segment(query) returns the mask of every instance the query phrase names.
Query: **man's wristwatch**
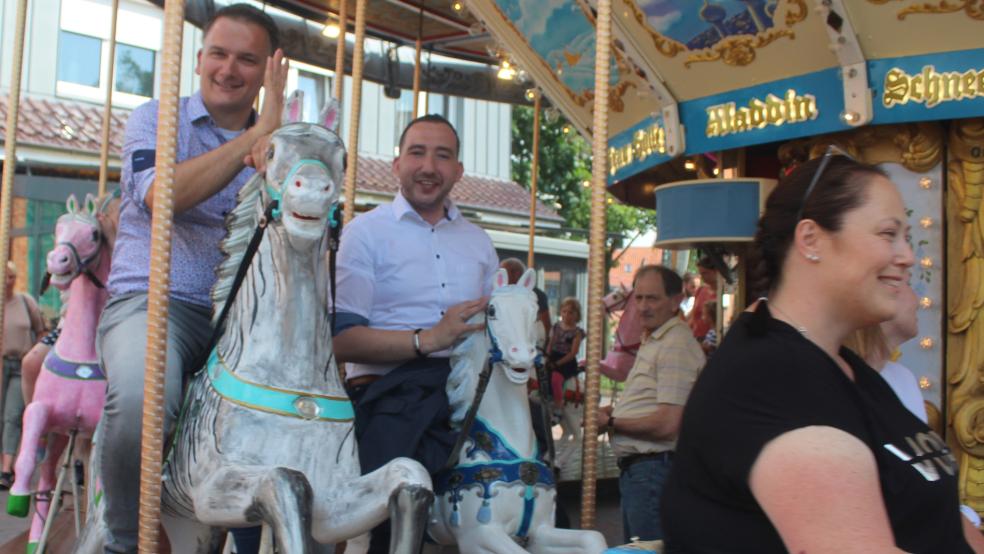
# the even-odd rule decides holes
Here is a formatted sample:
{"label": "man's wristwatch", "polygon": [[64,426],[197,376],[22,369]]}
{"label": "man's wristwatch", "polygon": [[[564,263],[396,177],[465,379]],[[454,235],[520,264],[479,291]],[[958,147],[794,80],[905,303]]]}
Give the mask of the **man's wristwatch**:
{"label": "man's wristwatch", "polygon": [[413,347],[415,352],[418,357],[422,358],[426,356],[421,349],[420,336],[421,330],[423,329],[419,328],[414,330],[413,335]]}

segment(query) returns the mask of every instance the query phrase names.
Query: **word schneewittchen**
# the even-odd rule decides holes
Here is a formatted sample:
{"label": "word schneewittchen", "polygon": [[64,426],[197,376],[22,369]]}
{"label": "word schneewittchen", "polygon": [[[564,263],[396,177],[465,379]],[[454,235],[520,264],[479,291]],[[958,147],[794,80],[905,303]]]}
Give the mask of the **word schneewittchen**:
{"label": "word schneewittchen", "polygon": [[882,98],[883,105],[888,108],[898,105],[904,105],[910,102],[922,103],[929,109],[943,102],[984,97],[984,70],[971,69],[963,72],[957,71],[938,73],[933,65],[926,65],[917,75],[910,75],[898,68],[892,68],[886,73]]}

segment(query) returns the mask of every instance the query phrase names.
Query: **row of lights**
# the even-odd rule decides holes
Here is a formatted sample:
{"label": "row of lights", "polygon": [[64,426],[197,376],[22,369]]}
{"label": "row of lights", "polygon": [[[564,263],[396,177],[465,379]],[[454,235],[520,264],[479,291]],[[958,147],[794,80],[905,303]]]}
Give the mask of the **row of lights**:
{"label": "row of lights", "polygon": [[[925,336],[920,339],[918,343],[919,347],[924,350],[932,350],[936,345],[936,341],[933,337]],[[918,304],[921,309],[926,310],[931,309],[935,304],[932,298],[928,296],[924,296],[919,299]],[[919,179],[918,183],[919,189],[927,190],[931,189],[933,185],[933,181],[929,176],[924,176]],[[924,375],[918,379],[918,386],[923,390],[929,390],[932,386],[932,381],[928,376]],[[918,262],[921,268],[926,269],[931,269],[935,264],[931,256],[924,256]],[[933,226],[935,222],[932,217],[924,216],[919,219],[919,225],[926,230]]]}

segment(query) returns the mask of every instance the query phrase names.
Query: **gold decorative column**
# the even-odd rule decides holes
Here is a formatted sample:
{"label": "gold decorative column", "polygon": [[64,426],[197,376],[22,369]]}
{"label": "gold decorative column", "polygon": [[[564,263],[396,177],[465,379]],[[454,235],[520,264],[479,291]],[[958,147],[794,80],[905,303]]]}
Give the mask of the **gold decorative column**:
{"label": "gold decorative column", "polygon": [[347,148],[347,166],[344,189],[344,200],[343,219],[344,223],[350,222],[354,216],[354,209],[358,167],[359,134],[364,53],[364,43],[366,20],[366,0],[356,0],[355,32],[352,68],[352,96],[350,110],[350,124]]}
{"label": "gold decorative column", "polygon": [[184,0],[167,0],[164,9],[165,13],[158,116],[156,170],[151,226],[150,269],[147,315],[147,332],[141,448],[139,520],[139,536],[138,545],[140,554],[155,554],[159,552],[160,509],[161,503],[161,474],[164,439],[164,408],[171,243],[171,231],[173,215],[173,184],[176,153],[182,40],[184,17]]}
{"label": "gold decorative column", "polygon": [[536,218],[536,206],[537,194],[539,162],[540,125],[541,109],[541,93],[536,90],[534,104],[533,133],[531,169],[529,232],[527,267],[534,268],[534,257],[535,251],[534,247]]}
{"label": "gold decorative column", "polygon": [[101,134],[100,164],[99,169],[98,194],[101,198],[106,192],[107,184],[109,150],[110,146],[110,135],[112,115],[113,81],[115,70],[115,58],[118,12],[119,8],[119,0],[112,0],[109,52],[106,80],[106,91]]}
{"label": "gold decorative column", "polygon": [[947,222],[947,339],[946,362],[948,417],[953,430],[951,445],[956,445],[955,454],[960,465],[959,486],[961,501],[980,513],[984,511],[984,399],[984,312],[984,220],[982,216],[982,194],[984,190],[984,118],[952,121],[948,141],[946,218]]}
{"label": "gold decorative column", "polygon": [[612,15],[611,0],[597,0],[595,78],[592,132],[593,136],[592,187],[591,191],[588,278],[588,311],[587,368],[584,416],[584,433],[582,459],[582,492],[581,527],[587,529],[595,527],[596,490],[598,442],[597,415],[600,398],[600,377],[599,368],[603,347],[603,335],[605,314],[602,302],[607,276],[605,258],[606,254],[605,239],[607,224],[606,215],[608,118]]}

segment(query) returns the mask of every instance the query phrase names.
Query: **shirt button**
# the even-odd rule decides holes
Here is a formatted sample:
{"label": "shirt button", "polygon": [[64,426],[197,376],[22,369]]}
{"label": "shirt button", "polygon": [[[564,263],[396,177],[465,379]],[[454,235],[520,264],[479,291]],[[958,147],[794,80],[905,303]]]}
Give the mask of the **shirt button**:
{"label": "shirt button", "polygon": [[431,228],[431,232],[434,233],[436,231],[435,228]]}
{"label": "shirt button", "polygon": [[441,257],[440,254],[437,254],[436,257],[438,259],[442,258]]}
{"label": "shirt button", "polygon": [[440,312],[441,316],[445,315],[445,311],[441,310],[443,311]]}
{"label": "shirt button", "polygon": [[441,285],[443,289],[446,285],[446,283],[443,283]]}

